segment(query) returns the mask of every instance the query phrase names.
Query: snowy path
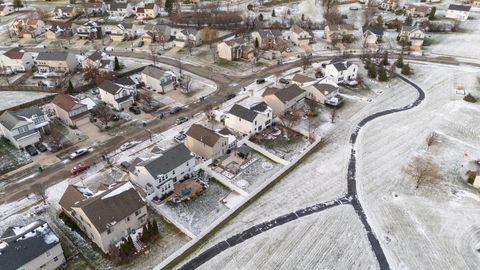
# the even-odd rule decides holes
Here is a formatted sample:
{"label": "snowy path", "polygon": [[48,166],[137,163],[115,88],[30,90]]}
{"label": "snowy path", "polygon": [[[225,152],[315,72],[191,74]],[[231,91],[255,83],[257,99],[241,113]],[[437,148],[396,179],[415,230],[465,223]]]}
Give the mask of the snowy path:
{"label": "snowy path", "polygon": [[351,151],[348,165],[347,188],[347,194],[337,199],[321,203],[288,213],[266,222],[251,227],[205,250],[182,266],[180,269],[195,269],[202,265],[222,252],[239,244],[250,238],[268,231],[274,228],[306,216],[326,210],[339,205],[351,204],[367,232],[367,237],[377,261],[380,269],[391,269],[385,256],[384,252],[376,235],[368,222],[367,218],[360,201],[357,196],[356,179],[356,158],[357,138],[361,129],[368,123],[380,117],[409,110],[419,105],[425,98],[425,93],[420,87],[405,77],[398,75],[399,78],[416,89],[418,95],[416,99],[408,105],[394,109],[385,110],[369,115],[359,122],[350,137]]}

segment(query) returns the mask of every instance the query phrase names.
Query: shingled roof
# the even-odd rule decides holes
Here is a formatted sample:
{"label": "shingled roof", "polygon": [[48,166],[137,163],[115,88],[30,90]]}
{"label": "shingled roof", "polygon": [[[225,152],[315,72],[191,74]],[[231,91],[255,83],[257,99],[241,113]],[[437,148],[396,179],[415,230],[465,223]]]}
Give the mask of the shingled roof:
{"label": "shingled roof", "polygon": [[77,99],[72,96],[65,94],[60,94],[56,95],[52,102],[54,104],[59,107],[68,112],[75,106],[78,104],[81,104]]}
{"label": "shingled roof", "polygon": [[189,149],[183,144],[179,144],[162,153],[160,157],[148,161],[144,164],[138,164],[145,167],[150,174],[154,177],[165,174],[173,170],[182,164],[193,158]]}
{"label": "shingled roof", "polygon": [[219,134],[214,131],[203,126],[198,124],[193,124],[186,133],[187,136],[194,138],[194,139],[203,143],[210,147],[212,147],[218,142],[221,137]]}
{"label": "shingled roof", "polygon": [[11,59],[22,59],[24,54],[24,51],[17,47],[15,47],[5,52],[3,55]]}
{"label": "shingled roof", "polygon": [[242,119],[246,120],[252,123],[257,116],[259,114],[253,110],[249,109],[237,104],[234,104],[228,113],[234,115]]}
{"label": "shingled roof", "polygon": [[305,90],[301,89],[298,85],[294,84],[282,89],[278,89],[274,92],[270,94],[275,96],[283,103],[285,103],[303,94],[304,94]]}

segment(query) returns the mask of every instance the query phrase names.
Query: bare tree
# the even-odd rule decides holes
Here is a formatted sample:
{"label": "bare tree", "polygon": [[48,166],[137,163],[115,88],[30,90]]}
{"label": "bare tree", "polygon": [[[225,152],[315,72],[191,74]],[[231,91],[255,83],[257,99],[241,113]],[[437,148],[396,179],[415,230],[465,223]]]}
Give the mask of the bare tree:
{"label": "bare tree", "polygon": [[191,90],[192,84],[192,80],[191,76],[187,75],[185,77],[184,75],[182,82],[183,92],[185,93],[189,93],[192,89]]}
{"label": "bare tree", "polygon": [[331,24],[333,24],[337,23],[336,20],[336,19],[338,16],[338,9],[337,11],[336,7],[338,3],[338,0],[322,0],[322,5],[324,9],[324,17],[327,22]]}
{"label": "bare tree", "polygon": [[337,112],[336,113],[337,108],[335,107],[333,107],[331,113],[331,123],[335,123],[336,114]]}
{"label": "bare tree", "polygon": [[306,99],[306,103],[309,108],[309,110],[307,114],[310,117],[314,117],[318,115],[318,111],[319,105],[317,101],[316,101],[314,97],[308,99]]}
{"label": "bare tree", "polygon": [[147,92],[141,93],[140,98],[144,101],[146,105],[150,108],[152,107],[153,99],[154,101],[153,97],[153,93],[150,91],[145,91]]}
{"label": "bare tree", "polygon": [[59,150],[63,148],[63,143],[62,143],[64,136],[63,134],[56,129],[54,129],[52,128],[48,136],[47,135],[47,139],[49,143],[51,148],[55,151]]}
{"label": "bare tree", "polygon": [[215,64],[217,60],[217,46],[213,43],[212,42],[209,46],[210,51],[213,57],[213,63]]}
{"label": "bare tree", "polygon": [[36,18],[39,19],[43,21],[47,20],[50,16],[48,12],[44,9],[40,8],[35,8]]}
{"label": "bare tree", "polygon": [[153,64],[156,65],[156,52],[158,48],[159,47],[155,44],[150,44],[149,47],[151,53]]}
{"label": "bare tree", "polygon": [[281,121],[283,126],[288,127],[286,128],[291,128],[297,124],[300,120],[302,116],[301,110],[288,110],[290,111],[285,111],[279,118]]}
{"label": "bare tree", "polygon": [[434,131],[432,132],[427,136],[426,141],[427,149],[428,151],[429,147],[433,145],[438,139],[438,133],[437,133]]}
{"label": "bare tree", "polygon": [[369,23],[372,17],[376,14],[377,10],[376,6],[375,5],[375,1],[368,1],[368,2],[365,8],[364,15],[365,25],[369,25]]}
{"label": "bare tree", "polygon": [[108,124],[113,118],[114,114],[110,108],[105,104],[104,103],[100,103],[98,104],[97,104],[94,110],[95,116],[103,123],[106,128],[108,128]]}
{"label": "bare tree", "polygon": [[46,192],[46,188],[44,184],[40,182],[37,182],[31,186],[31,190],[32,190],[34,194],[40,196],[42,199],[43,204],[47,204],[46,200],[47,198]]}
{"label": "bare tree", "polygon": [[432,183],[439,179],[441,179],[440,170],[439,166],[429,157],[423,156],[417,156],[404,168],[404,172],[408,175],[414,180],[416,184],[415,188],[418,189],[421,184]]}
{"label": "bare tree", "polygon": [[303,71],[307,71],[305,70],[310,66],[312,61],[311,62],[312,55],[310,54],[306,54],[302,56],[302,63]]}

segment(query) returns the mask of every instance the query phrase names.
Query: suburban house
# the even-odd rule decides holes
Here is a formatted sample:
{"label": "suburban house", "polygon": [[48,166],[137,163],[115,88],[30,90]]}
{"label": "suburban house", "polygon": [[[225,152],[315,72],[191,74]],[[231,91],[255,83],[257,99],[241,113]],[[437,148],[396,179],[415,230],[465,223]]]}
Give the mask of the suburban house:
{"label": "suburban house", "polygon": [[339,24],[335,25],[329,25],[325,26],[324,33],[324,37],[328,43],[342,43],[344,40],[349,39],[353,36],[354,26],[350,24]]}
{"label": "suburban house", "polygon": [[0,16],[6,16],[14,12],[14,9],[12,5],[7,5],[4,4],[0,5]]}
{"label": "suburban house", "polygon": [[331,77],[325,77],[325,78],[316,83],[315,83],[303,88],[307,93],[306,98],[313,100],[322,104],[327,104],[336,106],[340,104],[343,100],[339,94],[339,88],[337,84],[333,80]]}
{"label": "suburban house", "polygon": [[142,80],[147,88],[152,90],[157,91],[164,93],[174,89],[174,84],[176,80],[176,77],[174,73],[170,71],[167,71],[155,66],[147,66],[142,72],[141,77],[142,75]]}
{"label": "suburban house", "polygon": [[99,17],[105,15],[107,11],[107,7],[104,2],[94,2],[90,3],[83,3],[79,4],[79,5],[83,12],[86,16],[97,17]]}
{"label": "suburban house", "polygon": [[132,16],[134,12],[132,5],[129,3],[128,3],[113,2],[109,4],[109,8],[108,11],[110,15],[110,17],[118,19],[121,19]]}
{"label": "suburban house", "polygon": [[141,37],[142,41],[146,44],[149,44],[154,43],[155,39],[155,37],[154,33],[150,31],[146,31]]}
{"label": "suburban house", "polygon": [[185,146],[192,152],[206,159],[210,159],[214,160],[226,154],[229,149],[229,137],[216,132],[208,128],[198,124],[193,124],[186,133]]}
{"label": "suburban house", "polygon": [[173,192],[175,184],[190,177],[190,175],[194,172],[195,162],[195,156],[191,154],[191,151],[183,144],[177,144],[177,145],[166,150],[158,157],[154,157],[148,160],[138,163],[135,168],[130,174],[132,181],[145,190],[148,196],[154,194],[157,198],[161,198]]}
{"label": "suburban house", "polygon": [[471,8],[471,6],[469,5],[464,5],[450,4],[446,12],[445,17],[448,18],[454,19],[458,21],[465,21],[468,19]]}
{"label": "suburban house", "polygon": [[87,105],[83,103],[78,99],[72,96],[65,94],[59,94],[52,100],[52,104],[56,115],[59,119],[65,123],[70,126],[78,126],[84,123],[89,123],[89,109]]}
{"label": "suburban house", "polygon": [[90,67],[96,68],[100,71],[105,72],[112,72],[114,67],[114,63],[112,59],[107,59],[106,54],[101,51],[97,51],[86,57],[82,62],[82,69],[86,69]]}
{"label": "suburban house", "polygon": [[175,46],[181,47],[185,47],[188,44],[193,47],[201,45],[201,42],[200,31],[193,29],[184,29],[180,31],[176,31],[174,34],[175,38],[174,42]]}
{"label": "suburban house", "polygon": [[12,26],[13,32],[20,38],[35,38],[39,36],[45,32],[45,24],[42,20],[34,19],[17,19],[13,22]]}
{"label": "suburban house", "polygon": [[303,47],[308,46],[312,37],[309,33],[297,25],[293,25],[290,29],[289,36],[291,41],[296,45],[300,47]]}
{"label": "suburban house", "polygon": [[476,175],[472,184],[475,188],[479,188],[480,190],[480,170],[477,170]]}
{"label": "suburban house", "polygon": [[129,36],[128,32],[122,24],[118,24],[113,26],[110,28],[110,38],[112,41],[116,41],[120,42],[126,40]]}
{"label": "suburban house", "polygon": [[358,70],[358,66],[346,60],[339,58],[333,58],[325,67],[325,76],[329,76],[333,78],[336,83],[347,83],[356,80]]}
{"label": "suburban house", "polygon": [[281,30],[260,30],[252,33],[251,35],[254,42],[258,41],[259,46],[261,49],[268,50],[272,49],[273,50],[281,50],[287,47],[288,43],[283,37],[282,32]]}
{"label": "suburban house", "polygon": [[79,63],[78,62],[75,55],[71,53],[67,52],[40,52],[35,60],[36,66],[40,73],[66,73],[75,71]]}
{"label": "suburban house", "polygon": [[75,16],[76,10],[75,6],[69,5],[65,6],[59,6],[55,7],[54,12],[55,16],[61,18],[71,18]]}
{"label": "suburban house", "polygon": [[375,50],[378,48],[378,44],[382,42],[384,33],[384,29],[381,25],[375,24],[377,25],[364,26],[363,29],[363,39],[364,37],[363,47],[368,49]]}
{"label": "suburban house", "polygon": [[382,0],[379,6],[380,9],[389,11],[393,11],[397,9],[398,5],[398,0]]}
{"label": "suburban house", "polygon": [[14,47],[4,53],[4,54],[0,55],[0,68],[2,74],[9,74],[17,72],[24,72],[31,69],[33,67],[34,61],[31,53],[26,52],[18,47]]}
{"label": "suburban house", "polygon": [[148,3],[143,6],[145,7],[138,7],[136,10],[136,19],[139,20],[146,20],[153,19],[157,17],[159,13],[159,8],[157,4],[153,3]]}
{"label": "suburban house", "polygon": [[410,49],[410,50],[417,51],[421,50],[425,37],[425,33],[422,30],[415,26],[402,26],[402,28],[397,38],[400,43],[403,44],[409,45]]}
{"label": "suburban house", "polygon": [[266,103],[262,102],[258,104],[249,108],[243,106],[235,103],[229,111],[225,118],[225,126],[230,129],[245,135],[249,135],[254,134],[260,132],[271,125],[273,118],[272,110]]}
{"label": "suburban house", "polygon": [[428,16],[432,8],[426,5],[420,5],[410,4],[412,5],[408,5],[406,9],[405,9],[407,16],[410,15],[413,17],[424,17]]}
{"label": "suburban house", "polygon": [[48,21],[46,24],[45,38],[50,39],[56,39],[60,37],[72,37],[75,32],[76,34],[76,31],[78,27],[76,24],[69,22],[52,21]]}
{"label": "suburban house", "polygon": [[318,81],[314,78],[312,78],[302,74],[298,74],[298,73],[292,77],[291,82],[293,84],[295,84],[301,87],[305,86],[306,84],[310,84],[313,82]]}
{"label": "suburban house", "polygon": [[219,58],[224,59],[230,61],[243,59],[248,60],[252,50],[251,46],[241,37],[222,42],[217,45],[217,50]]}
{"label": "suburban house", "polygon": [[0,117],[0,125],[1,135],[8,139],[15,147],[22,148],[28,145],[33,144],[39,141],[41,136],[40,133],[49,123],[48,119],[39,107],[32,107],[16,111],[5,111]]}
{"label": "suburban house", "polygon": [[153,38],[152,42],[158,42],[163,44],[164,43],[169,41],[171,37],[171,29],[169,26],[165,25],[159,25],[147,24],[149,25],[145,25],[144,30],[146,32],[150,32],[153,34]]}
{"label": "suburban house", "polygon": [[121,111],[126,108],[131,107],[134,101],[135,90],[129,87],[126,87],[120,84],[113,82],[109,80],[105,80],[100,84],[98,88],[100,93],[101,100],[110,105],[116,110]]}
{"label": "suburban house", "polygon": [[87,21],[87,22],[77,28],[76,31],[77,35],[79,39],[96,39],[98,38],[103,37],[103,30],[101,27],[97,27],[97,23],[93,21]]}
{"label": "suburban house", "polygon": [[24,226],[16,226],[7,228],[4,233],[0,236],[0,263],[2,270],[33,269],[52,270],[61,268],[66,262],[62,247],[59,239],[49,225],[44,220],[37,220]]}
{"label": "suburban house", "polygon": [[65,213],[72,218],[72,219],[91,241],[95,243],[103,252],[108,253],[110,245],[117,243],[141,227],[147,222],[148,216],[146,204],[130,182],[118,182],[104,190],[100,190],[94,194],[87,191],[72,187],[67,188],[60,201],[60,205]]}
{"label": "suburban house", "polygon": [[284,115],[288,111],[295,109],[301,102],[306,96],[306,92],[296,84],[292,84],[282,89],[271,87],[267,87],[263,94],[262,93],[263,100],[272,110],[275,115],[280,116]]}

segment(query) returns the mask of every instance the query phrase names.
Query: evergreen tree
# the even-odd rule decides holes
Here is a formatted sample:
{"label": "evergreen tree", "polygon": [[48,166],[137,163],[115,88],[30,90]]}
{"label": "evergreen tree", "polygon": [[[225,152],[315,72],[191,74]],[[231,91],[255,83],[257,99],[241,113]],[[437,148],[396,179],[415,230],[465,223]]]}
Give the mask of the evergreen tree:
{"label": "evergreen tree", "polygon": [[71,81],[69,81],[66,91],[67,91],[67,94],[72,95],[73,95],[74,88],[73,85]]}
{"label": "evergreen tree", "polygon": [[413,22],[413,18],[412,18],[411,14],[406,18],[405,23],[405,25],[410,26],[411,26]]}
{"label": "evergreen tree", "polygon": [[152,234],[154,235],[158,235],[159,233],[159,231],[157,223],[155,219],[154,219],[152,223]]}
{"label": "evergreen tree", "polygon": [[371,63],[369,66],[368,71],[368,76],[371,78],[375,79],[377,76],[377,70],[375,64]]}
{"label": "evergreen tree", "polygon": [[272,9],[272,14],[271,15],[272,17],[276,17],[275,10],[276,9]]}
{"label": "evergreen tree", "polygon": [[428,17],[429,20],[433,20],[435,19],[436,7],[432,7]]}
{"label": "evergreen tree", "polygon": [[388,51],[385,51],[382,62],[383,65],[389,65],[388,55]]}
{"label": "evergreen tree", "polygon": [[371,63],[371,59],[369,58],[368,57],[365,61],[364,68],[368,70],[368,68],[369,68]]}
{"label": "evergreen tree", "polygon": [[173,5],[175,0],[166,0],[165,3],[165,11],[169,13],[170,14],[172,13],[173,9]]}
{"label": "evergreen tree", "polygon": [[264,17],[262,13],[260,13],[258,17],[258,18],[259,21],[263,21],[264,19]]}
{"label": "evergreen tree", "polygon": [[148,242],[150,240],[150,236],[147,226],[147,224],[144,224],[142,228],[142,233],[143,241]]}
{"label": "evergreen tree", "polygon": [[407,75],[407,76],[412,74],[411,68],[410,68],[409,64],[405,64],[402,68],[401,72],[403,75]]}
{"label": "evergreen tree", "polygon": [[130,255],[134,253],[135,253],[135,249],[133,241],[130,235],[129,235],[127,239],[128,251],[129,253],[128,254]]}
{"label": "evergreen tree", "polygon": [[255,38],[255,40],[254,44],[255,48],[259,48],[259,42],[258,38]]}
{"label": "evergreen tree", "polygon": [[379,69],[378,80],[384,82],[388,80],[388,77],[384,66],[382,64]]}
{"label": "evergreen tree", "polygon": [[114,71],[119,71],[121,68],[119,61],[117,57],[118,56],[115,56],[114,61]]}
{"label": "evergreen tree", "polygon": [[383,17],[379,15],[377,18],[377,25],[383,26]]}
{"label": "evergreen tree", "polygon": [[402,68],[404,65],[403,61],[403,57],[404,56],[400,55],[397,60],[395,64],[398,68]]}
{"label": "evergreen tree", "polygon": [[18,12],[19,8],[23,7],[23,4],[21,0],[13,0],[13,6]]}

